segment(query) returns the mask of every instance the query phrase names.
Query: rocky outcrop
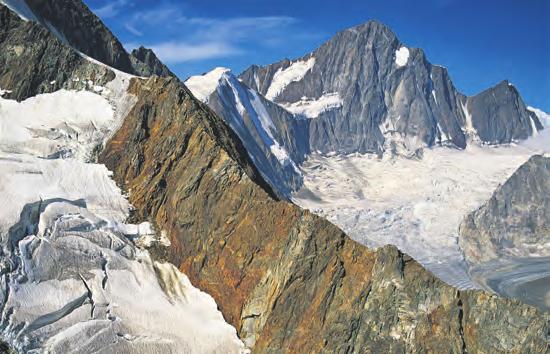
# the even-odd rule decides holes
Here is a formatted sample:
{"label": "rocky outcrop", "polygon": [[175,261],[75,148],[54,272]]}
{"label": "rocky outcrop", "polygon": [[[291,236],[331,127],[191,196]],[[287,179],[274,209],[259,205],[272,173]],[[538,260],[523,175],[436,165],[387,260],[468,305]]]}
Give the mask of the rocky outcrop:
{"label": "rocky outcrop", "polygon": [[480,139],[485,142],[492,144],[497,144],[501,142],[509,142],[521,139],[526,139],[543,128],[542,124],[534,113],[529,111],[520,96],[516,88],[506,80],[493,87],[475,96],[469,97],[466,104],[467,109],[472,118],[472,123]]}
{"label": "rocky outcrop", "polygon": [[[106,54],[87,53],[75,43],[71,46],[88,55],[93,59],[86,58],[70,47],[49,21],[26,21],[8,7],[0,3],[0,89],[6,90],[1,97],[22,100],[43,93],[53,92],[62,89],[82,89],[93,90],[113,80],[116,73],[108,66],[94,64],[94,59],[108,65],[112,60],[103,61]],[[126,56],[131,59],[132,68],[123,70],[143,76],[176,76],[165,67],[150,49],[141,48],[133,51],[131,57],[125,52],[115,51],[117,57]],[[60,2],[38,2],[28,1],[33,10],[41,9],[44,16],[51,16],[64,8]],[[87,18],[95,24],[98,20],[84,5],[77,1],[69,1],[71,10],[75,6],[82,9],[83,24]],[[100,29],[109,39],[112,34],[100,23]],[[88,31],[81,29],[75,33],[81,33],[82,38],[89,36]],[[101,36],[94,40],[100,42],[105,39]],[[58,19],[63,26],[70,25]],[[116,68],[121,65],[110,65]],[[83,38],[82,42],[87,43]]]}
{"label": "rocky outcrop", "polygon": [[[286,60],[264,67],[252,66],[239,76],[248,86],[292,111],[310,118],[309,127],[309,142],[311,151],[353,153],[378,152],[401,149],[412,152],[426,145],[449,144],[462,148],[472,139],[491,144],[506,143],[531,136],[536,130],[542,128],[536,117],[528,112],[517,91],[505,83],[473,97],[466,97],[455,88],[445,68],[430,64],[421,48],[406,48],[390,29],[377,21],[370,22],[341,32],[313,52],[295,60]],[[321,111],[309,108],[323,106]]]}
{"label": "rocky outcrop", "polygon": [[17,14],[0,4],[0,89],[9,90],[3,97],[22,100],[40,93],[53,92],[61,88],[90,89],[97,85],[102,85],[114,79],[114,72],[105,66],[95,65],[64,44],[52,33],[37,22],[22,20]]}
{"label": "rocky outcrop", "polygon": [[505,257],[550,256],[550,157],[537,155],[532,157],[524,164],[504,183],[482,207],[467,216],[460,227],[460,244],[468,261],[473,264],[477,264]]}
{"label": "rocky outcrop", "polygon": [[55,32],[61,39],[66,41],[69,45],[87,55],[103,63],[112,67],[128,73],[132,73],[132,66],[127,53],[120,42],[102,22],[82,1],[66,0],[24,0],[35,16],[38,21],[45,27]]}
{"label": "rocky outcrop", "polygon": [[481,207],[467,216],[460,226],[460,244],[466,260],[469,264],[471,276],[486,288],[503,296],[520,299],[524,302],[540,308],[545,312],[550,312],[550,226],[549,222],[550,208],[550,157],[535,155],[520,167],[503,185],[496,190],[491,198]]}
{"label": "rocky outcrop", "polygon": [[[0,45],[6,49],[0,56],[4,72],[17,67],[21,73],[32,74],[34,82],[26,93],[11,89],[17,85],[17,79],[26,79],[19,76],[9,81],[0,82],[14,91],[17,99],[29,97],[37,93],[50,92],[63,87],[68,76],[78,67],[88,64],[85,55],[104,64],[127,73],[143,76],[175,76],[156,56],[152,50],[141,47],[128,54],[120,42],[103,23],[83,2],[70,0],[55,1],[51,0],[1,0],[0,5],[1,16],[0,21]],[[55,53],[59,53],[60,63],[52,62]],[[95,82],[96,80],[85,72],[81,75]],[[31,59],[29,63],[19,62],[18,58]],[[89,66],[86,70],[98,70],[97,66]],[[110,81],[113,77],[108,77],[101,81]],[[26,50],[33,53],[21,53]],[[76,52],[69,47],[75,48]]]}
{"label": "rocky outcrop", "polygon": [[224,121],[195,99],[185,87],[173,79],[152,78],[144,81],[134,80],[130,89],[138,99],[121,128],[107,145],[100,158],[114,173],[114,178],[129,191],[130,200],[136,207],[136,217],[150,219],[171,239],[172,245],[164,254],[191,278],[193,284],[213,295],[227,320],[237,328],[242,339],[256,352],[520,352],[548,352],[548,323],[546,318],[534,308],[479,292],[460,292],[440,282],[410,258],[391,246],[373,252],[354,242],[327,221],[284,201],[275,200],[249,160],[241,145]]}
{"label": "rocky outcrop", "polygon": [[147,77],[154,75],[165,77],[176,77],[176,75],[171,72],[165,64],[160,61],[154,52],[150,49],[141,46],[138,48],[133,50],[130,57],[134,71],[137,75]]}

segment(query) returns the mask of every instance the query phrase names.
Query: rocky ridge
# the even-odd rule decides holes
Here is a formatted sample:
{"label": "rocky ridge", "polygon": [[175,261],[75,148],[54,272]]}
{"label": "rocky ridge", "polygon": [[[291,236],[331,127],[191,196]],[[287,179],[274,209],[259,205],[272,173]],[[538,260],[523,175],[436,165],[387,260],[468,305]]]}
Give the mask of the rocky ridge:
{"label": "rocky ridge", "polygon": [[193,283],[213,296],[227,320],[236,327],[241,338],[255,352],[427,352],[544,352],[548,350],[548,319],[534,308],[477,291],[458,291],[438,280],[407,256],[389,246],[374,252],[352,241],[336,227],[324,220],[287,202],[273,199],[249,177],[245,170],[254,171],[239,145],[230,144],[232,133],[226,123],[193,97],[187,89],[175,80],[153,78],[146,81],[133,81],[130,91],[139,98],[119,131],[107,145],[100,158],[114,173],[115,179],[130,192],[130,200],[136,207],[136,217],[149,219],[169,236],[172,246],[163,254],[188,275]]}
{"label": "rocky ridge", "polygon": [[134,71],[137,75],[147,77],[155,75],[163,77],[176,77],[165,64],[160,61],[154,52],[150,49],[140,46],[139,48],[135,49],[131,52],[130,58]]}
{"label": "rocky ridge", "polygon": [[[27,32],[15,33],[9,33],[5,39],[17,45],[25,40],[34,43],[33,39],[41,37],[36,33],[41,31],[57,38],[60,43],[73,48],[82,55],[92,58],[103,64],[126,73],[142,76],[175,76],[156,56],[151,50],[142,47],[133,50],[131,54],[127,53],[121,43],[103,23],[82,1],[62,0],[1,0],[0,4],[14,10],[24,21],[28,22]],[[57,46],[50,40],[45,39],[43,43],[38,42],[36,47],[26,49],[34,51],[37,56],[51,49],[46,47]],[[71,51],[66,47],[58,47],[56,49],[63,53],[64,51],[75,56],[79,54]],[[52,89],[58,89],[62,82]],[[2,22],[2,30],[6,27]],[[47,54],[44,58],[51,58]],[[41,63],[46,66],[49,63]],[[79,60],[76,57],[73,61]]]}
{"label": "rocky ridge", "polygon": [[[134,219],[146,217],[154,221],[159,231],[170,237],[173,246],[156,249],[157,257],[166,257],[188,272],[193,283],[212,293],[227,320],[236,326],[242,339],[257,352],[311,351],[324,352],[403,351],[411,352],[440,351],[465,352],[544,352],[548,350],[548,319],[534,308],[479,292],[460,292],[440,282],[408,257],[392,247],[373,252],[353,242],[330,223],[286,202],[278,201],[251,161],[240,141],[227,125],[193,97],[177,79],[152,78],[147,80],[133,79],[129,90],[136,98],[136,103],[125,118],[123,126],[109,142],[100,157],[114,172],[116,180],[130,192],[130,200],[137,208]],[[37,69],[37,82],[31,86],[33,76],[22,76],[20,95],[30,95],[29,87],[38,91],[46,82],[46,76]],[[39,56],[29,56],[34,61],[28,66],[46,71]],[[52,52],[47,60],[56,58]]]}

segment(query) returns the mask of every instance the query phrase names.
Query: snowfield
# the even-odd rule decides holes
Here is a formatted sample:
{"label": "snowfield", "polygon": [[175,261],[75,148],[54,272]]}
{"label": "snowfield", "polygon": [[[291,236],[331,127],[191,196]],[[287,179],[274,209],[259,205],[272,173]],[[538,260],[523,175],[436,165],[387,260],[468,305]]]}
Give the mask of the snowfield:
{"label": "snowfield", "polygon": [[122,119],[135,102],[135,98],[125,93],[131,76],[117,72],[117,78],[105,87],[92,86],[90,91],[61,91],[37,96],[20,102],[0,98],[0,201],[1,271],[2,335],[13,347],[23,352],[68,352],[91,353],[106,351],[121,353],[147,352],[230,353],[247,352],[232,326],[226,323],[215,302],[210,296],[193,287],[188,278],[172,265],[153,261],[148,252],[136,246],[170,242],[161,230],[154,230],[147,221],[139,225],[125,224],[132,207],[114,182],[105,166],[93,163],[97,152],[122,123]]}
{"label": "snowfield", "polygon": [[[381,160],[374,155],[353,154],[345,156],[328,156],[313,155],[303,164],[304,187],[293,194],[293,201],[297,204],[327,218],[360,243],[375,248],[388,244],[393,244],[413,257],[442,280],[461,289],[479,288],[470,276],[457,241],[459,225],[465,215],[482,205],[492,194],[499,184],[503,183],[512,173],[534,153],[548,151],[550,139],[543,141],[544,135],[540,135],[520,145],[493,147],[482,147],[471,144],[465,151],[441,147],[424,150],[423,159],[384,156]],[[544,149],[532,148],[541,145]]]}

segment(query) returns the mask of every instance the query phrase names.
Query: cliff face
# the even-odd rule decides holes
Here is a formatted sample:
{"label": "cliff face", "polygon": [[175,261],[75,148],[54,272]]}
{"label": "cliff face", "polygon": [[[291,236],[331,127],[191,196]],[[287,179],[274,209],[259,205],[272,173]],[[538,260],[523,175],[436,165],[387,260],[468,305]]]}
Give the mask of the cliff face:
{"label": "cliff face", "polygon": [[268,188],[250,162],[241,144],[225,123],[191,95],[177,80],[153,78],[148,80],[133,80],[130,90],[138,99],[121,128],[108,144],[100,158],[114,173],[114,177],[129,193],[131,202],[136,208],[136,217],[151,219],[171,240],[172,246],[163,253],[191,278],[192,283],[212,295],[228,321],[236,327],[242,339],[256,352],[369,352],[547,352],[549,325],[546,318],[534,308],[479,292],[460,292],[442,283],[407,256],[389,246],[374,252],[352,241],[332,224],[293,205],[270,197]]}
{"label": "cliff face", "polygon": [[550,157],[535,155],[520,167],[503,185],[499,187],[485,204],[465,218],[460,227],[460,245],[470,266],[470,273],[479,283],[501,295],[520,299],[524,302],[538,307],[547,313],[550,309]]}
{"label": "cliff face", "polygon": [[466,217],[460,228],[461,246],[468,261],[474,265],[504,257],[550,256],[550,158],[536,155],[520,167],[493,195],[487,203],[477,210]]}
{"label": "cliff face", "polygon": [[138,48],[133,50],[130,56],[130,59],[134,68],[134,70],[139,76],[143,76],[148,77],[154,75],[165,77],[176,77],[176,75],[171,72],[165,64],[160,61],[154,52],[150,49],[141,46]]}
{"label": "cliff face", "polygon": [[62,88],[80,89],[87,88],[92,89],[94,85],[102,85],[114,79],[113,71],[103,66],[93,64],[65,45],[48,30],[37,22],[23,20],[16,14],[0,3],[0,88],[11,90],[2,97],[22,100],[40,93],[53,92]]}

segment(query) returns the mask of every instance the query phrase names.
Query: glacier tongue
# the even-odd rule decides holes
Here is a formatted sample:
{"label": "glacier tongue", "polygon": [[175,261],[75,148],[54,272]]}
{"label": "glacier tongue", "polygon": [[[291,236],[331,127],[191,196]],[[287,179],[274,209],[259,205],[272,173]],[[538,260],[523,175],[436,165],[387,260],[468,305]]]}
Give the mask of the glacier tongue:
{"label": "glacier tongue", "polygon": [[187,277],[170,264],[155,262],[146,250],[141,249],[133,242],[146,245],[168,242],[158,230],[153,230],[150,224],[133,225],[124,223],[132,208],[103,165],[91,163],[104,142],[121,124],[126,111],[134,104],[135,98],[126,93],[131,76],[117,72],[115,79],[104,87],[89,85],[91,91],[60,91],[35,97],[19,102],[0,98],[0,191],[2,195],[0,214],[1,257],[0,302],[3,310],[1,324],[3,337],[17,350],[25,352],[96,352],[107,350],[123,353],[143,352],[236,353],[247,352],[233,327],[225,322],[213,299],[192,286]]}
{"label": "glacier tongue", "polygon": [[[480,287],[469,276],[467,267],[457,241],[459,224],[464,216],[478,207],[489,198],[498,185],[502,183],[524,162],[533,154],[548,151],[550,145],[541,143],[542,134],[519,146],[486,147],[471,145],[464,151],[446,148],[425,149],[423,159],[413,159],[385,156],[381,159],[372,154],[333,155],[329,156],[311,155],[301,168],[304,176],[304,186],[293,194],[293,201],[297,204],[327,218],[342,229],[357,241],[374,248],[389,244],[393,244],[413,257],[442,280],[461,289]],[[531,147],[545,145],[545,150],[535,149]]]}

